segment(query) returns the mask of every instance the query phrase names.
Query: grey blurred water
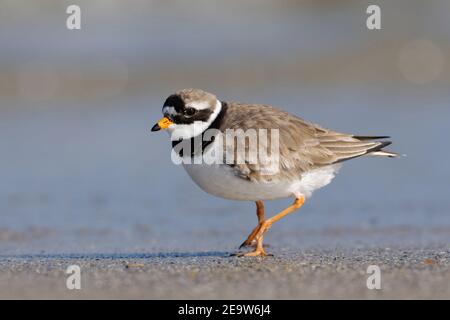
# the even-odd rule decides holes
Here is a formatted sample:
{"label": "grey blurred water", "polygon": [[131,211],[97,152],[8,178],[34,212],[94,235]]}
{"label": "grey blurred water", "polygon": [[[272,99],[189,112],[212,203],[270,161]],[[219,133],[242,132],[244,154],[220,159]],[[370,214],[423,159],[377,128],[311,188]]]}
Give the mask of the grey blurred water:
{"label": "grey blurred water", "polygon": [[[253,203],[227,201],[206,194],[194,185],[182,168],[171,164],[168,136],[149,132],[150,128],[160,116],[161,104],[170,93],[183,87],[198,87],[211,91],[224,100],[272,104],[301,117],[335,130],[360,134],[391,135],[394,143],[391,149],[408,156],[400,159],[357,159],[348,162],[332,184],[314,195],[302,210],[278,223],[270,230],[266,241],[275,248],[293,248],[371,245],[378,246],[447,244],[450,239],[450,200],[447,186],[450,176],[448,134],[450,93],[447,68],[434,82],[418,85],[410,83],[397,69],[399,51],[414,39],[426,37],[440,49],[425,47],[425,54],[448,61],[448,21],[444,1],[423,8],[420,1],[413,4],[423,15],[407,12],[399,16],[395,26],[388,18],[385,30],[369,36],[355,13],[364,9],[365,2],[317,8],[310,4],[304,10],[268,7],[255,12],[250,4],[235,12],[236,5],[204,6],[203,11],[188,15],[181,7],[175,11],[156,0],[150,10],[141,2],[109,8],[82,3],[87,9],[86,31],[68,34],[64,28],[55,28],[65,18],[55,14],[63,5],[54,5],[58,10],[38,10],[46,19],[44,24],[31,19],[34,29],[14,21],[8,13],[15,12],[19,22],[28,19],[30,13],[5,1],[0,36],[2,47],[0,83],[1,100],[0,119],[0,254],[33,253],[145,252],[231,250],[241,243],[257,222]],[[276,213],[292,200],[267,203],[267,213]],[[384,16],[393,17],[402,9],[400,0]],[[417,18],[413,26],[401,26],[412,17]]]}

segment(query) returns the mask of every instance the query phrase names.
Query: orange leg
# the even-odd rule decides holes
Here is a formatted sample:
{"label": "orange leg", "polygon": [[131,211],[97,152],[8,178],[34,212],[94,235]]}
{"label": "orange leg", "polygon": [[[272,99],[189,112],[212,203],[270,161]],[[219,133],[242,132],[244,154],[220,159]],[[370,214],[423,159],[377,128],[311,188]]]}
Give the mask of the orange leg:
{"label": "orange leg", "polygon": [[246,246],[250,246],[253,242],[255,239],[255,237],[265,220],[265,214],[264,205],[262,201],[256,201],[256,205],[257,209],[256,213],[258,218],[258,224],[244,242],[240,245],[240,249]]}
{"label": "orange leg", "polygon": [[264,220],[259,228],[256,232],[254,238],[256,239],[257,243],[255,250],[251,252],[243,254],[239,254],[239,256],[267,256],[268,254],[264,251],[263,244],[263,237],[265,233],[269,230],[272,224],[298,209],[303,205],[305,201],[304,197],[296,198],[293,204],[268,220]]}

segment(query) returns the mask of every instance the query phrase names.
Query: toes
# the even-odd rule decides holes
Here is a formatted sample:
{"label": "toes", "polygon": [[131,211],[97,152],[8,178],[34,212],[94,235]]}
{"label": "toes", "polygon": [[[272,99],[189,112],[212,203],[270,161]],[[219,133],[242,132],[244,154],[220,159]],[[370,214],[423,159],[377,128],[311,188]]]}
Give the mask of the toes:
{"label": "toes", "polygon": [[237,257],[266,257],[270,256],[271,258],[273,255],[274,254],[269,254],[264,251],[258,250],[250,252],[247,253],[239,252],[238,252],[230,254],[230,256]]}
{"label": "toes", "polygon": [[247,257],[264,257],[268,256],[268,254],[264,252],[256,251],[248,253],[247,253],[242,256]]}

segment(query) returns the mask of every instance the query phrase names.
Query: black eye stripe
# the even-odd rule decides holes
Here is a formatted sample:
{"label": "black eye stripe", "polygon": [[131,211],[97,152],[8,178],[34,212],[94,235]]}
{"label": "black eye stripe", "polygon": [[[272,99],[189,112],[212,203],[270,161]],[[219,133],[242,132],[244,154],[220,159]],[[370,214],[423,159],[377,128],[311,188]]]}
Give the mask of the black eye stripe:
{"label": "black eye stripe", "polygon": [[189,117],[182,114],[178,114],[173,117],[173,119],[174,123],[179,124],[191,124],[196,121],[200,121],[207,122],[210,118],[210,117],[213,112],[213,110],[209,109],[205,109],[201,110],[198,110],[195,114],[195,115]]}

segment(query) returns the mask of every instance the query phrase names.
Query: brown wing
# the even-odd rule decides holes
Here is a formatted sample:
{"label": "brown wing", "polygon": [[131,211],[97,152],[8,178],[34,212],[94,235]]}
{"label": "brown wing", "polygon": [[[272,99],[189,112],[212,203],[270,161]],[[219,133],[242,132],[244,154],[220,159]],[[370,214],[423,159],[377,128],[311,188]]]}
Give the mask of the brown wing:
{"label": "brown wing", "polygon": [[[237,175],[245,179],[256,181],[296,180],[303,172],[320,167],[333,164],[380,150],[391,142],[372,141],[367,137],[359,139],[351,135],[334,132],[309,123],[299,118],[270,106],[262,105],[253,105],[234,103],[229,103],[226,116],[219,127],[223,133],[227,129],[241,129],[245,132],[249,129],[279,129],[279,163],[274,170],[274,163],[252,163],[249,158],[249,149],[248,144],[244,145],[245,155],[240,154],[241,159],[245,159],[245,163],[238,162],[236,142],[232,151],[235,155],[235,159],[230,165],[234,168]],[[270,134],[267,144],[262,143],[262,147],[266,147],[270,156],[271,143]]]}

